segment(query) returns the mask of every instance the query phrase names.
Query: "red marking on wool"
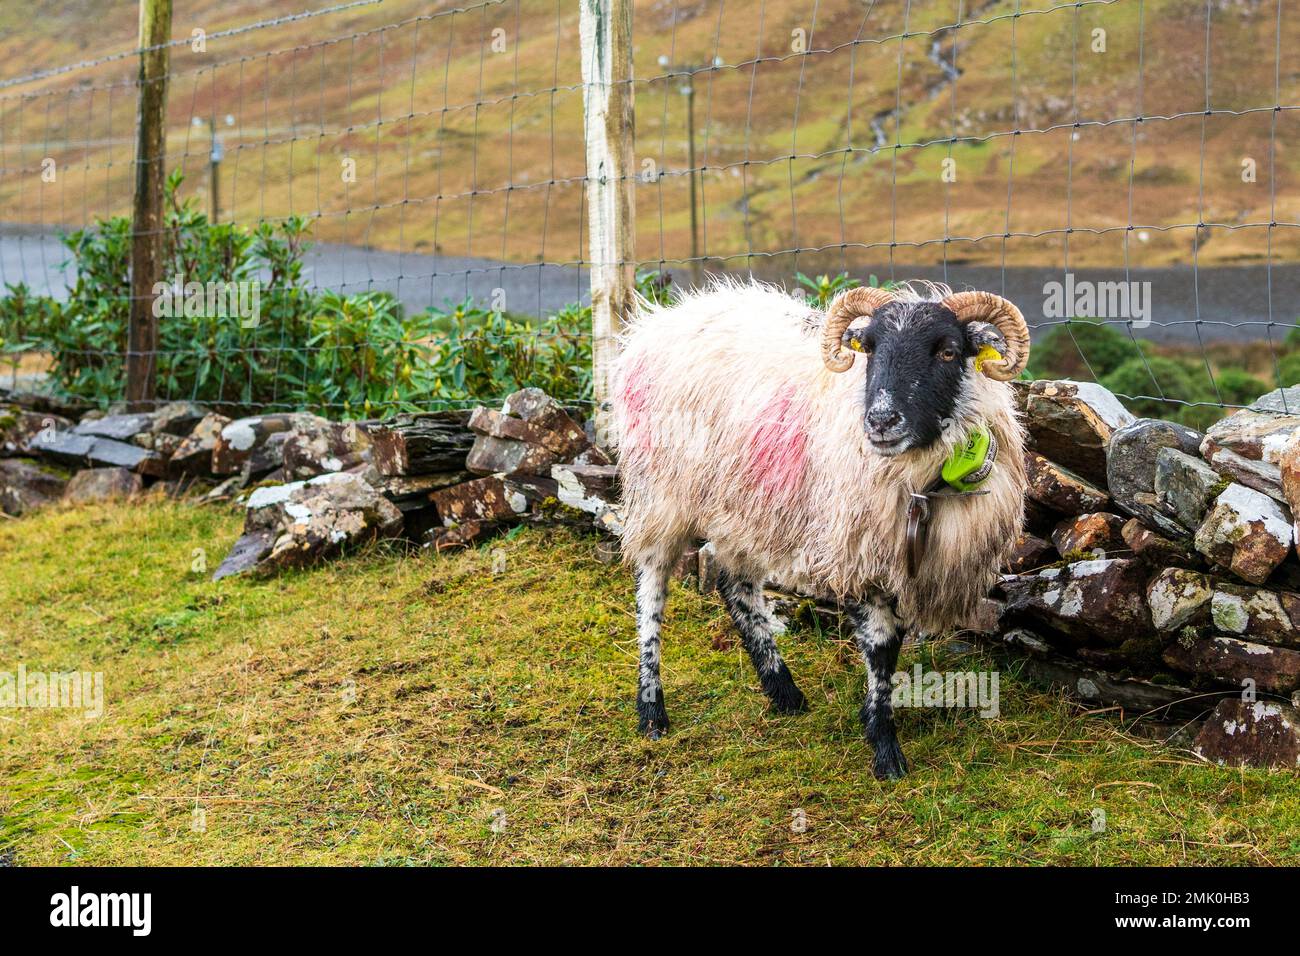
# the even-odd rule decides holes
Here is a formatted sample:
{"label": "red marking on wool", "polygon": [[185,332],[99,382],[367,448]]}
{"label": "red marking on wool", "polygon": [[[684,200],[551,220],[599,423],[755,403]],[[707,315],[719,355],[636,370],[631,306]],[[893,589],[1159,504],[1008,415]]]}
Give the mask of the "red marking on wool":
{"label": "red marking on wool", "polygon": [[622,385],[621,400],[625,410],[625,420],[626,432],[624,444],[641,452],[649,452],[651,444],[651,431],[649,417],[651,394],[647,370],[643,361],[637,360],[628,371]]}
{"label": "red marking on wool", "polygon": [[787,386],[773,396],[758,413],[756,427],[748,442],[750,479],[762,490],[774,496],[788,497],[797,492],[803,481],[807,454],[807,437],[803,417],[803,407],[794,401],[794,386]]}

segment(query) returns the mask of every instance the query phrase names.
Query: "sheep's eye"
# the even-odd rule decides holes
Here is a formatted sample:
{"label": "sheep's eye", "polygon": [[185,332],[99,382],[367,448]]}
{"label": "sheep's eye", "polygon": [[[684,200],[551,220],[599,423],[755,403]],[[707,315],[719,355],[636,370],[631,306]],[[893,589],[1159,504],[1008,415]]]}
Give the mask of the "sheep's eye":
{"label": "sheep's eye", "polygon": [[938,354],[938,358],[945,362],[954,362],[958,357],[958,353],[953,347],[944,347]]}

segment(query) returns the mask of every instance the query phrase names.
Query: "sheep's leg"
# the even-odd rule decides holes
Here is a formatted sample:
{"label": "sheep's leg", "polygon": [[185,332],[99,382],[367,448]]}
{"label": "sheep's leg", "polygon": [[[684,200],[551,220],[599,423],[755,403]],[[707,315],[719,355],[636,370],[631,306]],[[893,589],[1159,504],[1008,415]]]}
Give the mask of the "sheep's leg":
{"label": "sheep's leg", "polygon": [[731,617],[740,634],[742,643],[755,667],[763,690],[770,700],[773,709],[783,714],[807,710],[806,699],[795,683],[789,670],[778,649],[773,636],[773,622],[763,599],[760,582],[745,579],[720,569],[718,577],[718,588]]}
{"label": "sheep's leg", "polygon": [[896,667],[905,627],[898,615],[895,602],[884,594],[875,594],[860,604],[849,606],[848,611],[854,630],[855,638],[867,668],[867,691],[861,714],[866,737],[874,749],[873,772],[878,779],[898,779],[908,771],[908,765],[897,740],[891,700],[893,675]]}
{"label": "sheep's leg", "polygon": [[637,579],[637,620],[639,651],[639,683],[637,705],[639,732],[656,741],[667,731],[669,723],[660,676],[661,643],[660,638],[663,612],[668,588],[668,572],[666,564],[647,564],[640,568]]}

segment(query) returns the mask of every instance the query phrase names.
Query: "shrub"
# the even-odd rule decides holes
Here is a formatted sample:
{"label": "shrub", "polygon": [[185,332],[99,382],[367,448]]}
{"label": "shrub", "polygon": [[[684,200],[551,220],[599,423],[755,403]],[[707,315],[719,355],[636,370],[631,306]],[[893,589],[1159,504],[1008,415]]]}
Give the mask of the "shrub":
{"label": "shrub", "polygon": [[1153,355],[1145,358],[1133,358],[1123,363],[1103,379],[1101,384],[1123,398],[1124,403],[1135,415],[1176,421],[1202,430],[1222,416],[1224,410],[1216,405],[1186,404],[1181,403],[1213,403],[1217,401],[1204,368],[1190,362],[1162,356]]}
{"label": "shrub", "polygon": [[1076,320],[1052,327],[1030,351],[1036,378],[1059,378],[1090,379],[1089,368],[1099,381],[1113,372],[1126,362],[1139,358],[1138,347],[1128,335],[1107,324],[1088,321]]}
{"label": "shrub", "polygon": [[[177,202],[178,175],[168,179],[164,242],[164,276],[185,283],[218,284],[260,280],[260,317],[248,324],[237,314],[184,315],[184,308],[159,316],[158,394],[163,398],[197,399],[233,411],[256,409],[315,409],[344,417],[370,417],[384,411],[411,410],[499,396],[533,384],[568,402],[589,400],[591,389],[591,308],[573,305],[541,321],[478,309],[469,300],[407,317],[398,299],[380,291],[349,295],[307,289],[301,273],[310,224],[299,217],[253,229],[209,222],[193,201]],[[130,220],[119,216],[63,237],[76,265],[76,279],[64,306],[14,286],[0,303],[0,346],[7,355],[36,349],[52,353],[51,380],[56,391],[105,405],[122,398],[129,309]],[[660,302],[670,294],[671,277],[649,272],[638,278],[641,294]]]}
{"label": "shrub", "polygon": [[1270,390],[1270,386],[1262,380],[1237,367],[1227,367],[1219,371],[1215,377],[1215,383],[1224,402],[1231,405],[1246,405],[1252,403],[1260,396]]}

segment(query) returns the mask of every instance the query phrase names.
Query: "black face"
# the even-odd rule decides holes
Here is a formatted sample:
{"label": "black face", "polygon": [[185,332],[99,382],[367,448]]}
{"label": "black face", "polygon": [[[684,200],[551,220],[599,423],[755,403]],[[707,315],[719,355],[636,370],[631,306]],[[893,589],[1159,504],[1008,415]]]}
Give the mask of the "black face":
{"label": "black face", "polygon": [[850,330],[843,338],[848,346],[868,354],[864,426],[873,450],[882,455],[895,455],[914,448],[926,448],[940,437],[945,421],[951,419],[962,391],[963,376],[971,373],[967,362],[984,343],[996,346],[1002,341],[993,328],[985,323],[960,324],[951,311],[934,302],[904,303],[894,302],[879,308],[867,328]]}

